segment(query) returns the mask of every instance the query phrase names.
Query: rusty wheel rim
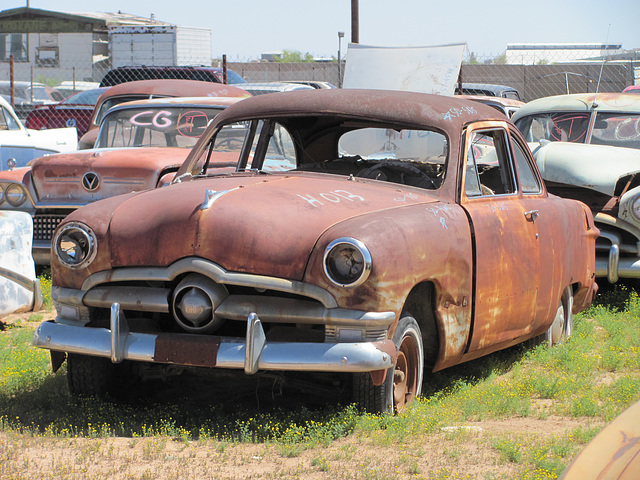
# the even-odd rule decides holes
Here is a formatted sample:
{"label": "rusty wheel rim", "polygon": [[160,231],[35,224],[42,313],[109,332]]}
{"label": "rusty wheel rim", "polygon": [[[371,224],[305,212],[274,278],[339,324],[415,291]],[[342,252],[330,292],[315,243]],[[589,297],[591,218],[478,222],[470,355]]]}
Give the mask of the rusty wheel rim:
{"label": "rusty wheel rim", "polygon": [[406,406],[415,396],[417,390],[418,368],[418,348],[414,339],[410,335],[403,338],[399,350],[394,375],[394,387],[393,391],[395,408],[401,412]]}

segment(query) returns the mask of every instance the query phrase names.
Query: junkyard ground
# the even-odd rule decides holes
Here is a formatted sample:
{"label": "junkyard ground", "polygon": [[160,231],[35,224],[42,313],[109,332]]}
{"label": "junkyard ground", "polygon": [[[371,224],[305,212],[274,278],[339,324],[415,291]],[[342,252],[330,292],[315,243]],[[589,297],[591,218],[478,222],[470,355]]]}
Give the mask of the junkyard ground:
{"label": "junkyard ground", "polygon": [[[535,399],[529,414],[525,416],[507,414],[502,417],[456,423],[425,433],[406,424],[407,436],[402,438],[402,427],[376,428],[358,427],[348,436],[312,445],[272,442],[258,443],[235,441],[221,441],[210,438],[194,439],[184,435],[156,435],[123,437],[105,436],[89,425],[89,434],[60,436],[27,428],[7,427],[0,429],[0,479],[38,479],[45,478],[68,479],[261,479],[284,478],[327,479],[501,479],[521,478],[536,479],[556,478],[558,474],[558,458],[546,471],[543,460],[532,462],[532,458],[548,455],[550,448],[565,445],[567,436],[584,435],[584,441],[565,446],[567,456],[559,461],[566,465],[581,446],[607,422],[597,416],[577,416],[558,411],[553,399]],[[42,320],[52,317],[53,313],[41,312],[27,320],[29,314],[13,315],[2,320],[7,326],[18,323],[21,328],[34,328]],[[196,401],[206,401],[206,395],[195,395]],[[605,383],[616,380],[617,374],[613,373]],[[404,421],[415,421],[409,414]],[[228,405],[227,410],[233,410],[233,405]]]}

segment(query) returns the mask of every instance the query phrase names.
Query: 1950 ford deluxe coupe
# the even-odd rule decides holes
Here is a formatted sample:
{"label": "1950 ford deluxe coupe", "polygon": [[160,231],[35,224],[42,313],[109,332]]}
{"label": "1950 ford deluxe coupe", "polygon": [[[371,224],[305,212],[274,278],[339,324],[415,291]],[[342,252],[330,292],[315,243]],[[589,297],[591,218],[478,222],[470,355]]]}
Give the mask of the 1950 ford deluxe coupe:
{"label": "1950 ford deluxe coupe", "polygon": [[[168,373],[197,367],[244,370],[248,375],[271,371],[326,372],[345,378],[352,400],[371,412],[390,412],[401,409],[421,393],[424,369],[440,370],[537,337],[556,344],[571,335],[572,315],[590,304],[594,291],[594,245],[598,232],[589,209],[580,202],[548,195],[523,137],[506,117],[488,106],[450,97],[404,92],[335,89],[284,93],[245,99],[216,116],[167,187],[105,199],[74,211],[60,224],[53,239],[52,276],[57,319],[39,325],[33,344],[51,350],[54,370],[66,359],[69,387],[74,394],[91,395],[109,392],[124,364],[136,376],[157,368]],[[225,173],[209,167],[211,157],[232,151],[238,160],[235,172]]]}

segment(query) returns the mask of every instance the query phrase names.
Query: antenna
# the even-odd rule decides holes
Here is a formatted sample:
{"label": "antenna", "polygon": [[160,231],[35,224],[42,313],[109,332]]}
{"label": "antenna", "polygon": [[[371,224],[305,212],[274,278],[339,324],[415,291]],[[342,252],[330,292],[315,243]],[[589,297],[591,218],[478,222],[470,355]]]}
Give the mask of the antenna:
{"label": "antenna", "polygon": [[609,24],[608,27],[606,41],[604,46],[605,52],[603,56],[602,62],[595,93],[592,108],[596,108],[598,106],[597,103],[597,97],[599,90],[600,83],[603,71],[605,60],[606,62],[606,51],[608,46],[608,42],[611,24]]}

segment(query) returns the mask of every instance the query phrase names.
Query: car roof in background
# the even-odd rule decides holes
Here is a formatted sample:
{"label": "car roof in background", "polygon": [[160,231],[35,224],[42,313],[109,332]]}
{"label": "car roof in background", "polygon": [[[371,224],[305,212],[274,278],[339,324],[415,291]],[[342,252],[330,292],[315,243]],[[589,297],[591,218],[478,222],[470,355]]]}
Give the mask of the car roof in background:
{"label": "car roof in background", "polygon": [[562,112],[587,112],[595,109],[599,111],[625,112],[632,113],[640,113],[640,96],[634,94],[616,93],[606,93],[602,92],[597,94],[593,93],[581,94],[572,94],[552,96],[533,100],[523,105],[513,117],[514,121],[519,118],[530,115],[539,113]]}

